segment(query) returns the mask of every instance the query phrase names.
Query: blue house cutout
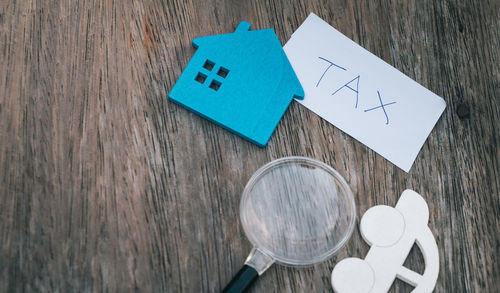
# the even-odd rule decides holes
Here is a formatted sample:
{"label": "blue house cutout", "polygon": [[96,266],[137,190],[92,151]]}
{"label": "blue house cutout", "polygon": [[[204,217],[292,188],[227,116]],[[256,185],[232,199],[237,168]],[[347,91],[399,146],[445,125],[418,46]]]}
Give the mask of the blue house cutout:
{"label": "blue house cutout", "polygon": [[272,29],[249,31],[250,24],[243,21],[239,25],[234,33],[202,37],[193,40],[193,45],[197,50],[195,54],[169,94],[169,99],[262,147],[266,145],[270,137],[293,98],[303,99],[304,92],[288,59],[283,50],[279,40]]}

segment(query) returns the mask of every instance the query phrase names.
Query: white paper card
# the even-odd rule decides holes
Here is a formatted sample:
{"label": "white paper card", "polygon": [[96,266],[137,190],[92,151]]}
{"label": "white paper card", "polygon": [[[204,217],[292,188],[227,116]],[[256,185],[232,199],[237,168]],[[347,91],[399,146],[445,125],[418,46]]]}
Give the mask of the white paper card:
{"label": "white paper card", "polygon": [[357,44],[336,30],[316,15],[311,13],[286,44],[284,49],[305,91],[305,99],[297,101],[334,125],[369,147],[405,171],[409,171],[418,153],[430,132],[446,107],[444,100]]}

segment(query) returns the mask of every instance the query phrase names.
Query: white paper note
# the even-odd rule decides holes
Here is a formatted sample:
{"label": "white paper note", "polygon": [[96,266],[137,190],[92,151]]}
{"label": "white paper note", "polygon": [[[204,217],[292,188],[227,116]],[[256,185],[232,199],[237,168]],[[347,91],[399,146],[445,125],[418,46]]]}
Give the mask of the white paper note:
{"label": "white paper note", "polygon": [[369,147],[405,171],[409,171],[418,153],[430,132],[446,107],[444,100],[360,46],[336,30],[316,15],[310,14],[285,45],[284,49],[305,91],[305,99],[297,101],[334,125]]}

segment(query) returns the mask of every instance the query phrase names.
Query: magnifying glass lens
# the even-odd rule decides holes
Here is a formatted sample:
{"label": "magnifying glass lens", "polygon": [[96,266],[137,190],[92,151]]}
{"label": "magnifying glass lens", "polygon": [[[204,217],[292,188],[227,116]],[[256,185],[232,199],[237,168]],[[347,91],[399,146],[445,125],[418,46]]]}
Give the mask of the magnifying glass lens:
{"label": "magnifying glass lens", "polygon": [[307,158],[297,157],[289,157],[272,162],[262,168],[252,177],[244,191],[240,209],[242,224],[249,239],[256,248],[269,255],[277,262],[288,265],[308,265],[324,261],[331,256],[347,241],[354,227],[355,213],[355,207],[352,194],[344,179],[332,168],[321,162]]}
{"label": "magnifying glass lens", "polygon": [[319,161],[303,157],[288,157],[273,161],[262,167],[252,176],[244,190],[240,206],[240,214],[243,227],[247,236],[254,246],[243,268],[224,290],[224,292],[242,292],[261,274],[274,262],[287,265],[298,266],[310,265],[324,261],[336,253],[348,240],[353,230],[356,216],[354,199],[351,190],[345,181],[334,169]]}

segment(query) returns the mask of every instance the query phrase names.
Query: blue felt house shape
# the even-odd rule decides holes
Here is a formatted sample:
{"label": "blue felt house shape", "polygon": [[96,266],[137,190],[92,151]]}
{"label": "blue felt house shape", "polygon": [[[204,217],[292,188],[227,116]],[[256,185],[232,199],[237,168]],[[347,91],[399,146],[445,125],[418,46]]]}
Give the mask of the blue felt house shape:
{"label": "blue felt house shape", "polygon": [[293,98],[303,99],[304,95],[303,90],[289,61],[273,29],[250,31],[250,24],[246,22],[241,22],[234,33],[202,37],[193,40],[193,45],[197,50],[195,54],[169,94],[169,99],[181,105],[262,147],[266,145],[274,130]]}

